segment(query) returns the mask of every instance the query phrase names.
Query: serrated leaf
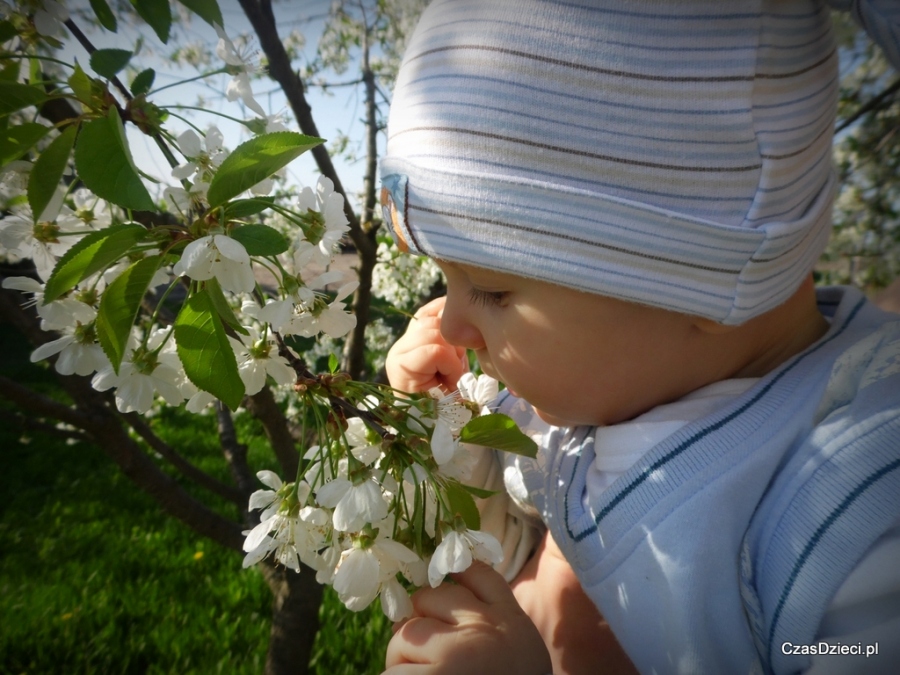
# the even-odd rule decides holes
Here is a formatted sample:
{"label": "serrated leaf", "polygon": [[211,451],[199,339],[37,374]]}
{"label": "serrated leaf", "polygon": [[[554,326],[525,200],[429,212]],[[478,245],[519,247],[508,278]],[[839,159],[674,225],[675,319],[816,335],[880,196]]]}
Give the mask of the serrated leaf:
{"label": "serrated leaf", "polygon": [[168,0],[130,0],[140,17],[145,20],[164,44],[168,41],[172,18]]}
{"label": "serrated leaf", "polygon": [[0,116],[4,116],[32,105],[39,105],[47,100],[48,95],[35,85],[28,85],[16,82],[4,82],[0,81]]}
{"label": "serrated leaf", "polygon": [[459,515],[463,520],[469,530],[480,530],[480,514],[472,496],[461,484],[455,481],[449,481],[446,485],[446,492],[452,515]]}
{"label": "serrated leaf", "polygon": [[520,430],[513,419],[506,415],[499,413],[494,413],[473,418],[463,427],[460,433],[459,441],[488,447],[533,458],[537,455],[537,444]]}
{"label": "serrated leaf", "polygon": [[152,279],[161,262],[162,256],[152,256],[136,262],[115,279],[102,294],[95,325],[101,346],[117,372],[124,356],[130,334],[142,302]]}
{"label": "serrated leaf", "polygon": [[187,376],[197,387],[214,395],[235,411],[240,404],[246,389],[239,375],[237,362],[221,321],[206,290],[201,290],[191,295],[184,304],[174,324],[174,333],[178,354]]}
{"label": "serrated leaf", "polygon": [[51,302],[74,287],[82,280],[118,260],[147,234],[147,230],[141,226],[133,223],[127,223],[106,228],[88,235],[76,243],[60,258],[46,284],[44,294],[44,304]]}
{"label": "serrated leaf", "polygon": [[37,123],[26,123],[15,125],[6,129],[0,137],[0,165],[19,158],[27,152],[42,138],[49,132],[50,128]]}
{"label": "serrated leaf", "polygon": [[216,0],[179,0],[183,5],[192,11],[209,24],[213,26],[224,26],[222,14]]}
{"label": "serrated leaf", "polygon": [[90,4],[98,20],[103,27],[114,34],[117,30],[117,23],[116,18],[105,0],[90,0]]}
{"label": "serrated leaf", "polygon": [[0,43],[5,42],[17,36],[18,32],[14,25],[10,21],[4,20],[0,22]]}
{"label": "serrated leaf", "polygon": [[132,94],[135,96],[139,96],[150,91],[151,88],[155,79],[155,72],[151,67],[142,71],[136,76],[132,82],[131,87]]}
{"label": "serrated leaf", "polygon": [[204,282],[204,287],[207,292],[214,307],[224,322],[230,326],[235,331],[245,335],[249,335],[249,331],[239,322],[225,296],[217,279],[214,277]]}
{"label": "serrated leaf", "polygon": [[121,120],[115,108],[110,108],[109,117],[94,120],[84,124],[76,142],[75,153],[75,161],[79,176],[87,188],[98,196],[124,208],[140,210],[154,210],[154,203],[135,169],[127,144]]}
{"label": "serrated leaf", "polygon": [[73,73],[68,79],[68,83],[72,90],[78,100],[86,105],[91,104],[92,92],[91,79],[76,62]]}
{"label": "serrated leaf", "polygon": [[261,224],[251,224],[233,228],[228,235],[243,245],[250,256],[262,256],[277,255],[289,249],[289,241],[280,233],[271,227]]}
{"label": "serrated leaf", "polygon": [[33,214],[42,214],[47,205],[50,201],[61,181],[71,155],[77,132],[77,125],[71,125],[56,138],[50,144],[40,155],[35,162],[29,177],[27,192]]}
{"label": "serrated leaf", "polygon": [[225,217],[230,220],[239,219],[257,214],[271,207],[274,203],[274,199],[270,197],[259,197],[232,201],[225,205]]}
{"label": "serrated leaf", "polygon": [[93,52],[90,57],[90,64],[92,69],[98,74],[108,79],[112,79],[116,74],[127,66],[133,54],[127,50],[110,48],[108,49],[99,49]]}
{"label": "serrated leaf", "polygon": [[223,161],[212,180],[207,195],[210,206],[215,207],[236,196],[270,176],[307,150],[323,143],[324,139],[306,136],[295,132],[276,132],[255,137],[240,145]]}

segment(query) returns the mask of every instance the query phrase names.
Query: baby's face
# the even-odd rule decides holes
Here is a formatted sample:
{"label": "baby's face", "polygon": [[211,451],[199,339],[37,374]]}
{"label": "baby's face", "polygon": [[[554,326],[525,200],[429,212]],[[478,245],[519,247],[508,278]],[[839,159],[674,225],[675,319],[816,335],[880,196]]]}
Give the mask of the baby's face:
{"label": "baby's face", "polygon": [[695,332],[692,317],[570,289],[539,281],[461,264],[438,261],[448,280],[448,292],[440,330],[447,341],[474,351],[484,372],[503,382],[511,391],[533,405],[542,419],[558,426],[611,424],[627,420],[661,403],[672,400],[690,391],[690,371],[683,355]]}

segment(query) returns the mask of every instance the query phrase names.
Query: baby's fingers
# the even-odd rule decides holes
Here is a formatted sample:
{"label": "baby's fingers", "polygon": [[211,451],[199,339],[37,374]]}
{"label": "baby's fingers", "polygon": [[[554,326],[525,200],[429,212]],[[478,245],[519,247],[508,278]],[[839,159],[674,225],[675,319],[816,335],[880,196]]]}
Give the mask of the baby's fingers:
{"label": "baby's fingers", "polygon": [[415,617],[405,622],[394,635],[388,645],[386,656],[386,670],[392,675],[404,673],[427,672],[412,670],[391,670],[406,664],[430,664],[439,663],[443,649],[449,639],[452,644],[454,628],[446,623],[430,618]]}

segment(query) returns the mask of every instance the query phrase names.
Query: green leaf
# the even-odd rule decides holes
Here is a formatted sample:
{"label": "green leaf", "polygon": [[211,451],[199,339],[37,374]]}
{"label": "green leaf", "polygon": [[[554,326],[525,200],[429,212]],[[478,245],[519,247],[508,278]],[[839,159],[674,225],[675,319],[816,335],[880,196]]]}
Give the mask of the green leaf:
{"label": "green leaf", "polygon": [[208,199],[211,207],[215,207],[236,196],[270,176],[307,150],[323,143],[324,139],[306,136],[293,132],[276,132],[256,137],[240,145],[223,161],[212,180],[208,192]]}
{"label": "green leaf", "polygon": [[47,134],[51,128],[37,123],[26,123],[15,125],[6,129],[0,138],[0,165],[19,158],[27,152],[42,138]]}
{"label": "green leaf", "polygon": [[104,28],[113,33],[117,32],[117,23],[116,18],[105,0],[90,0],[90,4],[98,20]]}
{"label": "green leaf", "polygon": [[[9,82],[17,82],[21,68],[21,62],[17,60],[10,60],[0,71],[0,81]],[[1,25],[8,22],[0,22]]]}
{"label": "green leaf", "polygon": [[131,0],[132,5],[134,6],[137,12],[150,26],[162,42],[166,44],[168,40],[172,19],[168,0]]}
{"label": "green leaf", "polygon": [[289,242],[281,233],[269,226],[260,224],[251,224],[234,228],[230,231],[229,236],[244,245],[249,255],[257,256],[277,255],[289,249]]}
{"label": "green leaf", "polygon": [[99,49],[92,53],[90,57],[90,64],[92,69],[98,74],[108,79],[112,79],[116,74],[127,66],[133,54],[127,50],[110,48],[108,49]]}
{"label": "green leaf", "polygon": [[133,223],[127,223],[106,228],[88,235],[76,243],[60,258],[46,284],[44,294],[44,304],[51,302],[74,287],[83,279],[103,269],[119,259],[147,235],[147,230],[141,226]]}
{"label": "green leaf", "polygon": [[465,488],[458,481],[448,481],[446,485],[446,493],[448,498],[449,506],[454,515],[459,515],[465,523],[468,529],[475,530],[480,530],[480,514],[473,498]]}
{"label": "green leaf", "polygon": [[201,290],[191,295],[184,304],[174,324],[174,332],[178,354],[187,376],[197,387],[214,395],[235,411],[240,404],[246,389],[239,375],[237,362],[221,321],[206,290]]}
{"label": "green leaf", "polygon": [[198,15],[202,19],[212,26],[224,26],[222,14],[216,0],[179,0],[183,5]]}
{"label": "green leaf", "polygon": [[18,32],[14,25],[10,21],[4,20],[0,22],[0,43],[6,42],[16,36],[17,36]]}
{"label": "green leaf", "polygon": [[114,280],[102,294],[96,322],[96,327],[100,344],[117,373],[123,359],[132,327],[150,283],[162,260],[162,256],[152,256],[136,262]]}
{"label": "green leaf", "polygon": [[225,323],[229,325],[235,331],[245,335],[249,335],[249,331],[242,325],[235,315],[233,310],[226,298],[217,279],[214,277],[204,282],[204,287],[208,294],[213,306]]}
{"label": "green leaf", "polygon": [[110,108],[109,117],[94,120],[84,124],[78,137],[75,149],[75,160],[78,173],[87,188],[98,196],[124,208],[140,210],[151,210],[155,208],[153,201],[135,169],[125,137],[121,120],[115,108]]}
{"label": "green leaf", "polygon": [[501,413],[495,413],[472,418],[462,429],[460,435],[460,441],[484,446],[533,458],[537,455],[537,446],[534,441],[524,434],[518,427],[513,419]]}
{"label": "green leaf", "polygon": [[45,149],[37,159],[29,176],[27,192],[32,211],[36,219],[41,215],[55,193],[61,181],[73,148],[77,131],[77,125],[70,125]]}
{"label": "green leaf", "polygon": [[488,490],[467,485],[463,484],[462,487],[476,498],[486,499],[494,495],[499,493],[501,491],[496,491]]}
{"label": "green leaf", "polygon": [[339,359],[334,353],[329,354],[328,364],[329,372],[334,375],[339,369]]}
{"label": "green leaf", "polygon": [[136,76],[132,82],[131,87],[132,94],[135,96],[139,96],[148,92],[151,88],[155,79],[155,72],[151,67],[142,71]]}
{"label": "green leaf", "polygon": [[92,100],[92,92],[91,79],[76,62],[73,74],[69,77],[68,82],[78,100],[86,105],[90,105]]}
{"label": "green leaf", "polygon": [[0,82],[0,116],[4,116],[32,105],[38,105],[46,101],[48,97],[44,91],[36,85],[28,85],[16,82]]}
{"label": "green leaf", "polygon": [[268,197],[259,197],[232,201],[225,205],[225,217],[230,220],[235,219],[240,219],[257,214],[273,206],[274,202],[274,198]]}

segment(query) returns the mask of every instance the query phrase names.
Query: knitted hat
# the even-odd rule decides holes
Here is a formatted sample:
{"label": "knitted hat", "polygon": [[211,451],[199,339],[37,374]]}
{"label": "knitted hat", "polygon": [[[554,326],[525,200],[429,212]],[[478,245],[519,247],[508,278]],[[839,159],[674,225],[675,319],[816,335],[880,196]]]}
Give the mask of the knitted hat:
{"label": "knitted hat", "polygon": [[832,133],[838,89],[837,57],[828,10],[821,0],[437,0],[423,14],[408,46],[394,92],[389,119],[387,152],[381,163],[385,219],[411,251],[560,284],[565,286],[737,324],[785,302],[812,268],[827,242],[835,180],[831,162]]}

